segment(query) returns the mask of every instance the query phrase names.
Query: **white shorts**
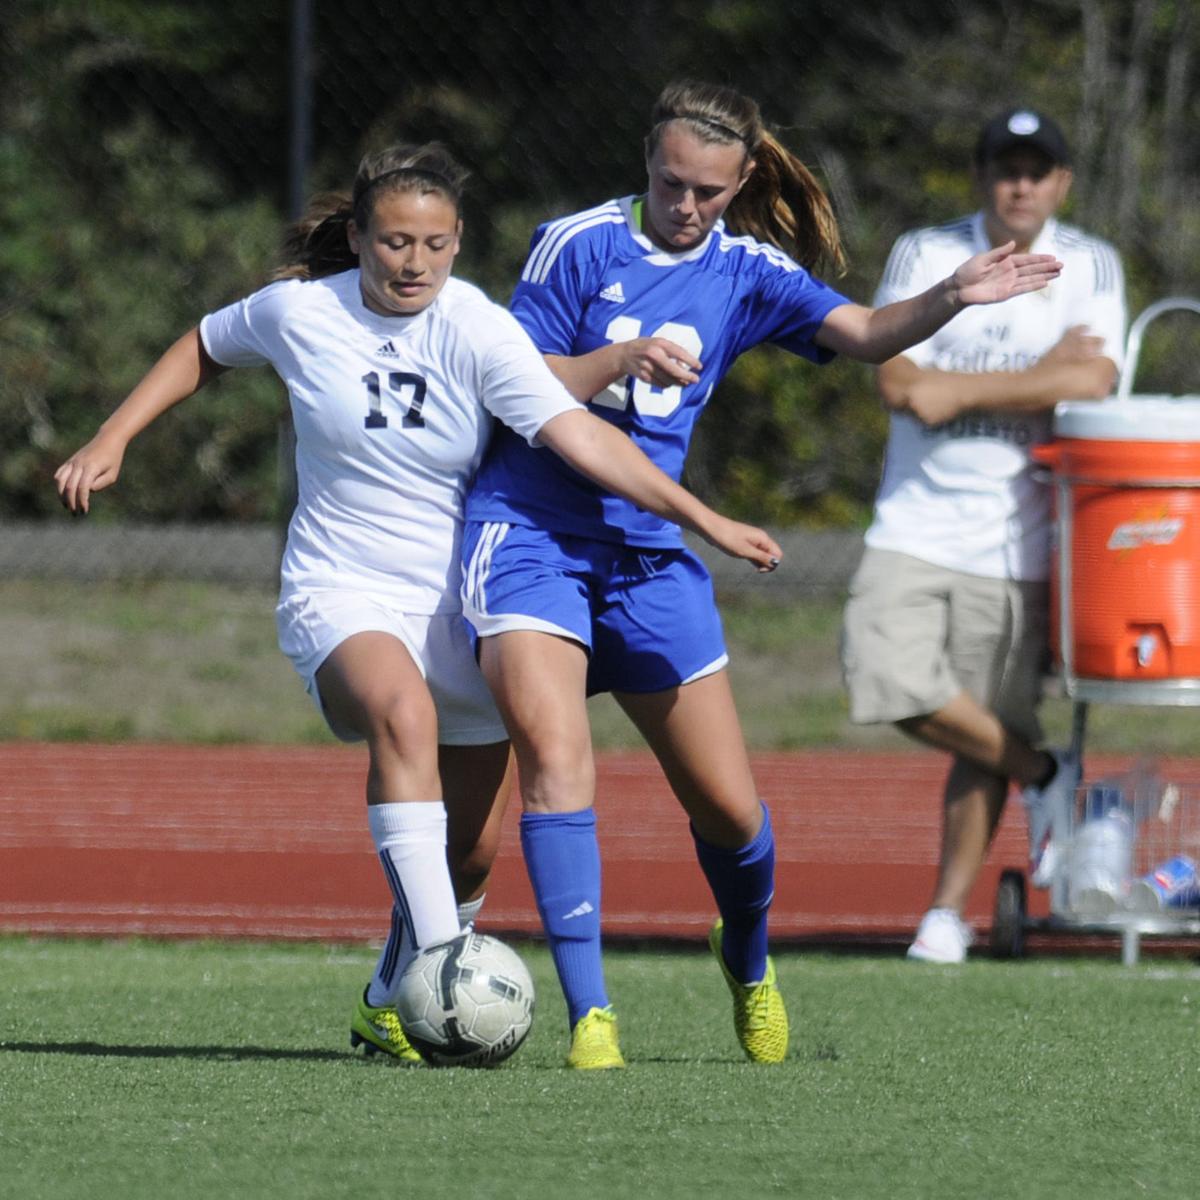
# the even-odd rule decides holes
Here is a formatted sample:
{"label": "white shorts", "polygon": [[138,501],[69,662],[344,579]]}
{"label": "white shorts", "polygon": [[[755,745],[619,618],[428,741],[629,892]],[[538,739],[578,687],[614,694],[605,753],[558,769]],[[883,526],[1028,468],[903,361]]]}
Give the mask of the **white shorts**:
{"label": "white shorts", "polygon": [[411,614],[394,607],[388,597],[333,589],[319,589],[280,600],[275,613],[280,648],[293,664],[334,735],[345,742],[361,740],[359,735],[330,723],[319,696],[315,674],[332,651],[353,634],[370,631],[388,633],[404,644],[426,681],[437,711],[440,745],[478,745],[505,741],[507,733],[477,664],[466,624],[461,613]]}
{"label": "white shorts", "polygon": [[995,713],[1008,729],[1034,744],[1041,738],[1037,712],[1047,654],[1047,584],[970,576],[899,553],[868,547],[852,581],[843,623],[841,652],[843,673],[850,700],[850,716],[853,723],[894,722],[935,712],[964,690]]}

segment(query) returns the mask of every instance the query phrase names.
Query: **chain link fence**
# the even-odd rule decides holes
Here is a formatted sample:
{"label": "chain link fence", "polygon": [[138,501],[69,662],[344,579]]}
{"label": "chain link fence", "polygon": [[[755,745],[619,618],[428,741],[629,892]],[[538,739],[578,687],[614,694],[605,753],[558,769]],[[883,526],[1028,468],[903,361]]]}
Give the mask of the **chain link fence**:
{"label": "chain link fence", "polygon": [[[362,152],[396,140],[444,140],[472,171],[460,273],[506,300],[539,221],[643,186],[642,140],[651,103],[666,80],[685,76],[725,81],[759,98],[767,121],[814,169],[832,196],[850,252],[851,272],[837,284],[852,297],[869,300],[890,243],[902,229],[955,216],[973,204],[966,164],[980,118],[1017,98],[1058,113],[1077,145],[1078,218],[1125,249],[1134,310],[1169,290],[1187,290],[1200,274],[1200,227],[1195,218],[1200,148],[1183,134],[1197,114],[1195,69],[1200,32],[1191,7],[1162,0],[1049,0],[1041,6],[998,6],[978,0],[862,7],[823,0],[737,4],[724,0],[342,0],[336,5],[297,0],[248,5],[230,0],[8,0],[0,33],[0,473],[0,551],[6,576],[123,571],[269,579],[286,507],[277,463],[281,389],[268,372],[233,372],[141,434],[100,508],[126,528],[65,526],[50,478],[172,340],[204,313],[262,284],[285,226],[309,194],[346,184]],[[802,525],[832,532],[801,536],[771,589],[843,586],[873,499],[886,425],[867,369],[846,362],[819,370],[780,354],[754,352],[738,364],[705,414],[688,464],[688,483],[711,503],[776,530]],[[1145,390],[1181,390],[1194,362],[1186,329],[1147,349]]]}
{"label": "chain link fence", "polygon": [[[87,525],[78,522],[22,521],[0,524],[0,580],[40,579],[85,582],[192,580],[268,589],[277,586],[281,544],[279,531],[272,526],[239,524]],[[791,530],[778,536],[784,552],[784,563],[774,574],[762,575],[691,537],[687,539],[709,568],[720,596],[784,603],[801,599],[840,599],[862,553],[862,538],[857,532]]]}

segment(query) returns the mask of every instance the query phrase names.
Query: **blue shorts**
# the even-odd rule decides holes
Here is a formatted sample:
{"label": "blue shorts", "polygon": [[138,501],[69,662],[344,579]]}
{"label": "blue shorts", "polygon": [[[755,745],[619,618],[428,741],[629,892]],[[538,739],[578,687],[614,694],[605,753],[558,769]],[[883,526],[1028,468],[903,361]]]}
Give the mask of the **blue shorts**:
{"label": "blue shorts", "polygon": [[500,522],[467,522],[464,539],[463,612],[478,638],[515,630],[533,630],[574,639],[589,652],[587,694],[608,691],[647,693],[671,689],[722,669],[728,660],[710,575],[698,557],[686,549],[652,549],[626,546]]}

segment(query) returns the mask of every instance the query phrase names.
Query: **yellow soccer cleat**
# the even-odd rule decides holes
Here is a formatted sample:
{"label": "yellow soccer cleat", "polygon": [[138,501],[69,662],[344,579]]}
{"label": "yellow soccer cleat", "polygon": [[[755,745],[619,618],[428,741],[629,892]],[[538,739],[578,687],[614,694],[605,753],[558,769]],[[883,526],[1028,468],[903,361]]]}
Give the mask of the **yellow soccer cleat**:
{"label": "yellow soccer cleat", "polygon": [[362,1044],[367,1057],[380,1053],[388,1054],[402,1064],[413,1065],[422,1063],[421,1056],[410,1043],[405,1035],[395,1008],[391,1006],[374,1007],[367,1004],[365,994],[358,1001],[351,1023],[350,1044],[352,1049]]}
{"label": "yellow soccer cleat", "polygon": [[583,1070],[600,1070],[626,1067],[619,1047],[617,1019],[610,1006],[605,1008],[593,1007],[576,1023],[572,1032],[571,1045],[566,1061],[568,1067]]}
{"label": "yellow soccer cleat", "polygon": [[743,984],[735,979],[726,965],[721,947],[723,923],[719,918],[710,931],[709,945],[719,964],[733,999],[735,1029],[740,1043],[746,1055],[753,1063],[781,1063],[786,1056],[788,1045],[788,1019],[783,999],[776,982],[776,971],[771,957],[766,959],[766,974],[760,982]]}

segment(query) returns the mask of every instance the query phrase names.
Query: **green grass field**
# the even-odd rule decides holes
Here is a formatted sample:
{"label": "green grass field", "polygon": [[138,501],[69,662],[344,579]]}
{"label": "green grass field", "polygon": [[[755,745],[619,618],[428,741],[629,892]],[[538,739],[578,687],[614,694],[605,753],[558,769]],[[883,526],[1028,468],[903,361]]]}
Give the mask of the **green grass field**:
{"label": "green grass field", "polygon": [[[88,584],[0,581],[0,642],[5,648],[7,679],[21,682],[0,698],[0,739],[293,743],[333,741],[275,643],[272,593],[202,583]],[[731,675],[749,744],[761,750],[826,746],[907,750],[912,744],[889,728],[858,728],[848,722],[837,657],[841,604],[831,600],[782,605],[731,599],[722,605],[731,655]],[[1198,718],[1192,710],[1092,706],[1088,745],[1093,750],[1135,754],[1190,754],[1196,751]],[[601,748],[640,747],[639,735],[609,697],[592,700],[593,736]],[[1070,706],[1062,700],[1049,700],[1043,713],[1049,737],[1062,742],[1069,734]]]}
{"label": "green grass field", "polygon": [[789,1196],[794,1197],[1114,1197],[1191,1195],[1200,1169],[1193,1125],[1200,1102],[1200,969],[1163,956],[1126,969],[1112,959],[981,960],[958,968],[918,967],[895,957],[784,953],[778,968],[794,1021],[790,1057],[775,1069],[746,1064],[734,1042],[724,985],[708,957],[697,952],[615,949],[608,954],[610,988],[622,1018],[627,1071],[580,1075],[563,1069],[564,1010],[545,949],[522,945],[540,994],[533,1033],[515,1058],[491,1071],[407,1069],[357,1058],[346,1049],[347,1012],[375,961],[372,951],[298,945],[59,941],[0,938],[0,1162],[0,1197],[29,1200],[255,1197],[419,1196],[425,1198]]}
{"label": "green grass field", "polygon": [[[1159,953],[1124,969],[1114,953],[919,969],[898,957],[784,952],[778,966],[794,1022],[791,1056],[781,1068],[753,1068],[739,1057],[720,974],[700,952],[616,948],[608,954],[610,988],[621,1015],[628,1071],[579,1076],[562,1069],[566,1016],[546,951],[523,945],[540,993],[534,1032],[516,1059],[493,1072],[406,1070],[352,1056],[346,1047],[348,1011],[375,961],[371,949],[303,945],[59,941],[0,936],[0,1200],[120,1200],[265,1197],[574,1198],[776,1196],[825,1198],[1112,1197],[1190,1195],[1200,1174],[1193,1126],[1200,1103],[1200,967]],[[331,741],[275,644],[270,594],[204,584],[81,585],[0,582],[0,633],[12,686],[0,704],[0,738],[290,743]],[[856,730],[847,722],[836,657],[840,605],[831,601],[789,607],[725,604],[734,683],[750,743],[757,748],[908,746],[890,730]],[[1196,719],[1188,710],[1108,709],[1093,709],[1088,746],[1116,752],[1193,753]],[[598,745],[637,746],[636,734],[610,701],[593,707]],[[1044,713],[1051,736],[1065,736],[1070,706],[1050,700]]]}

